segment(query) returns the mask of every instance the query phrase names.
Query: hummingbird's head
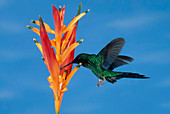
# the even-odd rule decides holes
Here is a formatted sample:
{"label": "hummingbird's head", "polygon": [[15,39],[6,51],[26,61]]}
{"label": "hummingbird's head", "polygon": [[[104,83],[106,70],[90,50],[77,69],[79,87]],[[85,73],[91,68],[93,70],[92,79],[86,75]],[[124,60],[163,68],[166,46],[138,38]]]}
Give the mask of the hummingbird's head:
{"label": "hummingbird's head", "polygon": [[84,58],[83,54],[84,56],[84,53],[82,53],[78,55],[72,62],[73,63],[77,63],[78,64],[83,62]]}
{"label": "hummingbird's head", "polygon": [[83,64],[85,59],[83,58],[86,56],[83,56],[87,54],[84,53],[82,53],[78,55],[73,61],[61,68],[59,69],[62,69],[74,63],[78,63],[76,64],[82,63]]}

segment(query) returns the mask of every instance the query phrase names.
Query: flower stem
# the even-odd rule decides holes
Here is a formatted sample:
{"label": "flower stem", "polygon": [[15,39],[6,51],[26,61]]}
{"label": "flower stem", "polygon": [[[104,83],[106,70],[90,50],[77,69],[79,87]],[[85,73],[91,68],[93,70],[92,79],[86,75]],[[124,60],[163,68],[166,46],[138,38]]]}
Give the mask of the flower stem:
{"label": "flower stem", "polygon": [[56,114],[59,114],[60,110],[60,100],[55,100],[55,106]]}

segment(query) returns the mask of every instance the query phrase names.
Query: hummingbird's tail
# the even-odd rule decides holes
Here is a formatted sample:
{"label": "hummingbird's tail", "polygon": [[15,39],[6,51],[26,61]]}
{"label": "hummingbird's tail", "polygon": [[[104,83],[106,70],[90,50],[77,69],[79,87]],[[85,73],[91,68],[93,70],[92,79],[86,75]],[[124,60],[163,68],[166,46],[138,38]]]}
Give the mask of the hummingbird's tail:
{"label": "hummingbird's tail", "polygon": [[126,78],[139,78],[144,79],[149,78],[151,77],[146,77],[145,75],[141,75],[137,73],[134,73],[126,72],[122,74],[115,77]]}
{"label": "hummingbird's tail", "polygon": [[151,78],[149,77],[144,76],[146,75],[141,75],[137,73],[124,72],[120,73],[122,72],[117,72],[118,75],[114,76],[116,75],[112,76],[106,76],[105,79],[109,82],[113,83],[117,81],[116,80],[123,78],[133,78],[144,79]]}

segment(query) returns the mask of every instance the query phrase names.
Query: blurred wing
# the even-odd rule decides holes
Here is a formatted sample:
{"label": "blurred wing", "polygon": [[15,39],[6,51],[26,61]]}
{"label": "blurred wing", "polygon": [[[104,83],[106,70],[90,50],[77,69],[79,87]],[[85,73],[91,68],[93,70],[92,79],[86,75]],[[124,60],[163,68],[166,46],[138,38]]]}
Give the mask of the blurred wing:
{"label": "blurred wing", "polygon": [[106,70],[106,68],[107,70],[114,61],[115,60],[122,49],[125,43],[125,40],[122,38],[118,38],[113,40],[100,51],[97,56],[98,60],[102,63],[101,64],[102,69]]}
{"label": "blurred wing", "polygon": [[132,57],[121,55],[119,55],[118,58],[126,61],[131,62],[134,60]]}
{"label": "blurred wing", "polygon": [[112,70],[117,67],[128,64],[128,62],[132,62],[134,59],[130,57],[121,55],[119,55],[110,66],[109,69],[110,70]]}

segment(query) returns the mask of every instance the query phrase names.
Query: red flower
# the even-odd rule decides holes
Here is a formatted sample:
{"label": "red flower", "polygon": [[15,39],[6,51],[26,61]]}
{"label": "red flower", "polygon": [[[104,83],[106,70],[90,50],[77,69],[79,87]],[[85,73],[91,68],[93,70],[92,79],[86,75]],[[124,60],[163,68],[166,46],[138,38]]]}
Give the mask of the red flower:
{"label": "red flower", "polygon": [[[86,11],[80,14],[81,7],[80,3],[78,10],[77,16],[72,19],[72,20],[67,27],[63,24],[64,20],[65,12],[65,5],[61,10],[61,6],[60,5],[59,10],[53,6],[53,15],[55,27],[55,31],[51,29],[49,25],[43,22],[42,18],[40,17],[39,16],[39,21],[34,21],[30,22],[40,26],[40,30],[36,28],[30,26],[26,26],[30,29],[39,35],[40,35],[41,41],[41,45],[35,38],[33,39],[36,45],[39,49],[43,56],[44,63],[45,63],[51,75],[47,78],[50,84],[50,88],[53,89],[55,104],[56,113],[59,113],[61,103],[64,92],[67,91],[67,86],[75,72],[77,71],[81,64],[77,65],[71,72],[72,66],[72,65],[66,67],[60,71],[60,70],[59,66],[63,66],[71,62],[74,58],[75,47],[76,47],[84,40],[82,40],[75,42],[78,22],[78,20],[86,14],[89,10]],[[51,40],[49,38],[47,33],[55,34],[55,38]],[[54,51],[53,47],[55,48],[56,52]],[[63,38],[62,36],[63,33]]]}

